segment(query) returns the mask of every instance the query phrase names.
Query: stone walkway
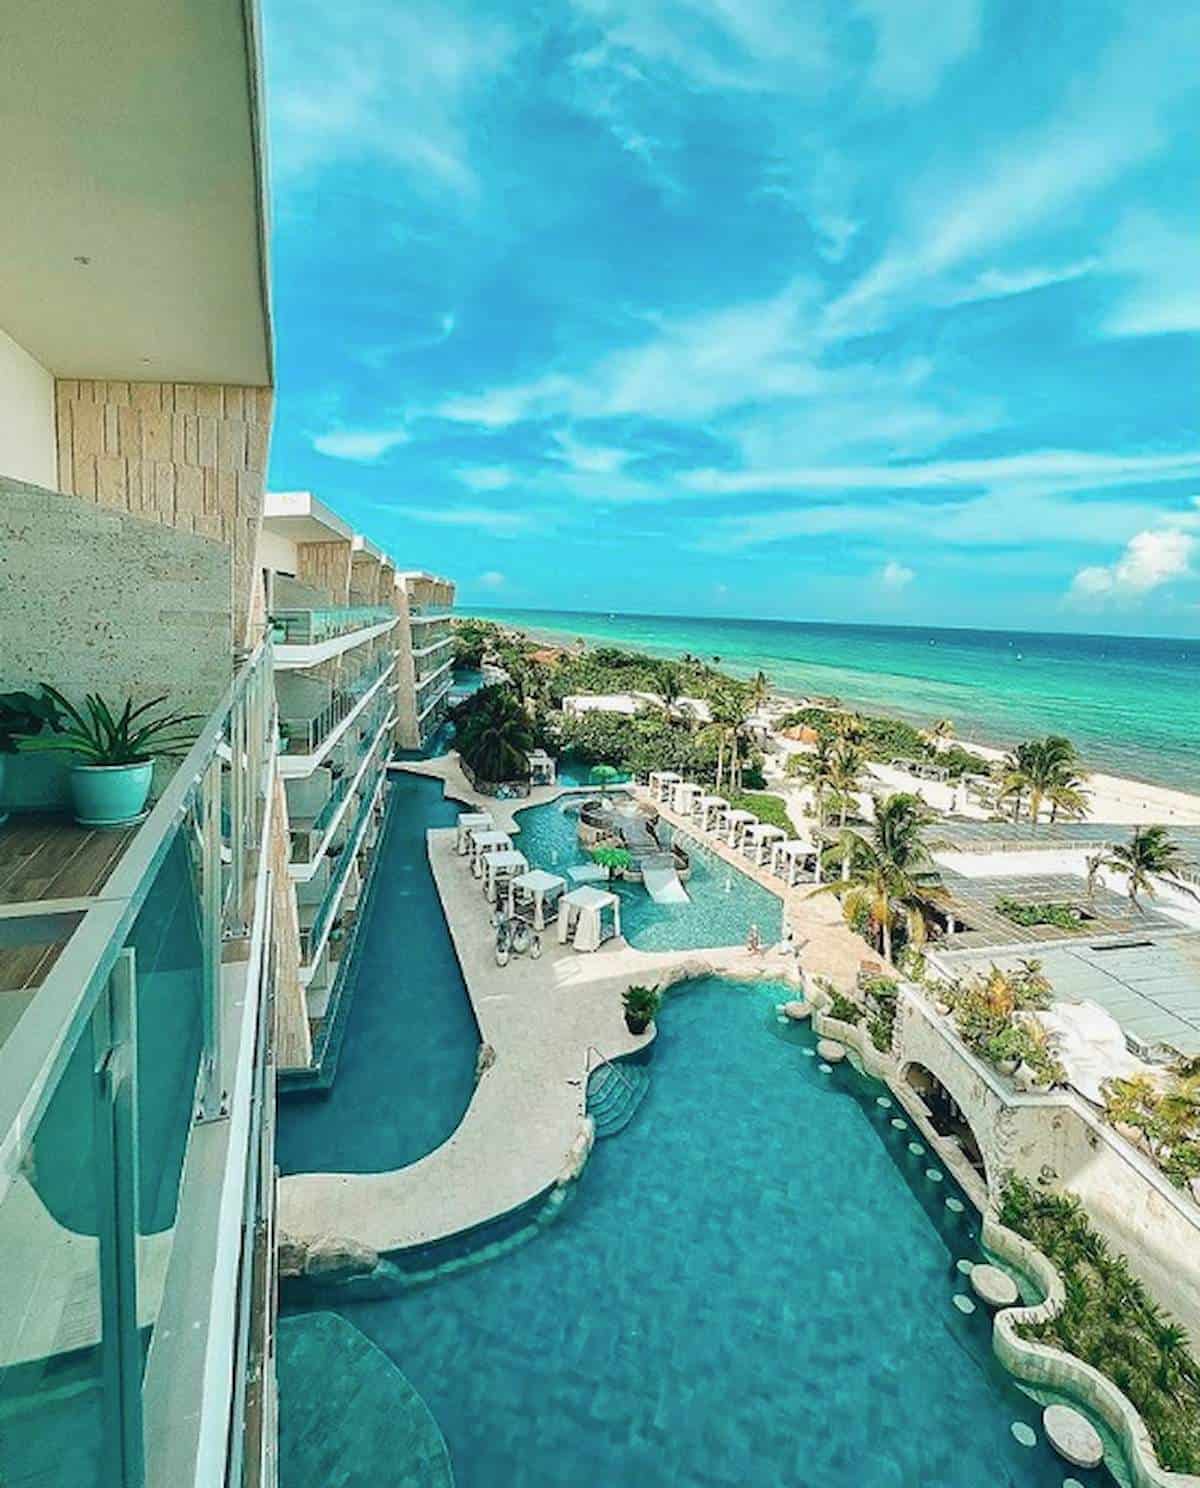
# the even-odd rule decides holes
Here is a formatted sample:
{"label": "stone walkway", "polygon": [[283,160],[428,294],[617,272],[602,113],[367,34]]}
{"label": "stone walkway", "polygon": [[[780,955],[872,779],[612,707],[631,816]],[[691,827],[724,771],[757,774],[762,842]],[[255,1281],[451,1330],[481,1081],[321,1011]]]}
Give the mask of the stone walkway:
{"label": "stone walkway", "polygon": [[[654,1035],[631,1036],[625,1027],[620,995],[631,982],[669,982],[713,972],[745,977],[789,975],[795,961],[777,952],[752,957],[743,947],[647,954],[615,941],[588,955],[558,945],[551,930],[539,961],[516,956],[504,969],[495,965],[489,907],[466,859],[456,854],[453,828],[428,832],[429,858],[483,1041],[495,1053],[456,1132],[436,1150],[404,1169],[372,1174],[297,1174],[280,1182],[280,1228],[282,1240],[302,1247],[346,1240],[381,1253],[428,1243],[468,1230],[526,1204],[569,1175],[581,1163],[587,1075],[599,1056],[616,1058],[642,1047]],[[517,811],[562,793],[556,788],[538,789],[528,799],[506,802],[480,798],[470,789],[452,757],[405,767],[443,780],[450,796],[492,812],[498,829],[508,830]]]}

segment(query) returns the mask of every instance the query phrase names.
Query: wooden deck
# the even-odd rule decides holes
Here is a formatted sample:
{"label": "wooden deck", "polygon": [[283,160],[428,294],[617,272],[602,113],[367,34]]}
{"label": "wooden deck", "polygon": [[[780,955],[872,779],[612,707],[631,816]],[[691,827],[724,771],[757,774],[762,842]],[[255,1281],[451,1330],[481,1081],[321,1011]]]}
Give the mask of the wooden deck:
{"label": "wooden deck", "polygon": [[81,827],[64,815],[40,813],[12,817],[0,830],[0,1043],[4,1040],[57,959],[88,900],[100,893],[137,828],[102,830]]}

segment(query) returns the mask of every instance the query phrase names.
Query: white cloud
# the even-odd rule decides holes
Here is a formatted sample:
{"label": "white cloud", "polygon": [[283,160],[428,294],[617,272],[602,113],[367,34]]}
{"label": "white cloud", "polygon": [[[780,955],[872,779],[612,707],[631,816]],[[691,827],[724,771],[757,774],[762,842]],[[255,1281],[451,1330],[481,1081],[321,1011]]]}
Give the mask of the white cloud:
{"label": "white cloud", "polygon": [[503,489],[512,484],[513,474],[509,467],[499,466],[463,467],[456,472],[459,480],[471,489],[477,492],[493,491]]}
{"label": "white cloud", "polygon": [[619,471],[629,458],[629,453],[623,449],[607,446],[591,445],[578,439],[569,431],[560,431],[554,436],[562,459],[575,473],[606,475]]}
{"label": "white cloud", "polygon": [[364,463],[374,462],[392,449],[409,442],[411,436],[404,427],[396,427],[391,429],[368,430],[340,430],[313,437],[312,442],[314,450],[331,458]]}
{"label": "white cloud", "polygon": [[915,577],[915,570],[895,560],[889,560],[881,569],[878,576],[881,583],[887,588],[895,592],[901,591],[909,586]]}
{"label": "white cloud", "polygon": [[1130,212],[1124,217],[1112,241],[1105,266],[1113,272],[1126,277],[1128,287],[1105,322],[1104,331],[1112,336],[1141,336],[1200,331],[1200,276],[1197,272],[1195,231],[1192,226],[1179,227],[1150,212]]}
{"label": "white cloud", "polygon": [[1200,547],[1196,537],[1176,526],[1140,531],[1131,538],[1119,558],[1110,566],[1088,566],[1077,571],[1071,586],[1070,598],[1086,601],[1136,599],[1192,573],[1192,561]]}
{"label": "white cloud", "polygon": [[490,570],[481,574],[478,579],[479,586],[484,589],[495,590],[503,588],[507,582],[506,575],[500,571]]}
{"label": "white cloud", "polygon": [[879,92],[898,101],[913,102],[932,94],[946,69],[974,50],[980,37],[980,0],[858,0],[858,9],[868,15],[875,27],[875,52],[867,81]]}
{"label": "white cloud", "polygon": [[387,509],[394,514],[398,513],[407,519],[428,524],[476,529],[498,537],[511,537],[535,528],[544,529],[546,522],[542,515],[529,511],[515,511],[485,507],[391,507]]}

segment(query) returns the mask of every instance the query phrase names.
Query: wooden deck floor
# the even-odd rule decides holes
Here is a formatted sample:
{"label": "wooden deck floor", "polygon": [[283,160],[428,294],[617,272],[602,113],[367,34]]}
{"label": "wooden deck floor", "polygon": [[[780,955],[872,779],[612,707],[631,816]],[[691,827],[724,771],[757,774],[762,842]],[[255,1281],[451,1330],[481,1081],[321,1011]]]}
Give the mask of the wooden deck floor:
{"label": "wooden deck floor", "polygon": [[79,916],[70,913],[46,914],[99,894],[136,829],[100,830],[81,827],[64,815],[40,813],[12,817],[0,830],[0,1039],[1,1043],[58,957]]}

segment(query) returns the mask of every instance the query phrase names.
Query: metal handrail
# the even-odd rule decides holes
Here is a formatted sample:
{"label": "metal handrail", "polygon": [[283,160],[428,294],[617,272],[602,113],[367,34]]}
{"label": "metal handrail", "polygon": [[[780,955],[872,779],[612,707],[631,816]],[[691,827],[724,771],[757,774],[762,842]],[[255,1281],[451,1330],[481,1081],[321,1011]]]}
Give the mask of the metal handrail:
{"label": "metal handrail", "polygon": [[283,628],[284,634],[278,643],[288,645],[312,645],[398,618],[396,612],[388,606],[374,605],[318,608],[291,607],[275,611],[271,618],[274,624]]}
{"label": "metal handrail", "polygon": [[[593,1045],[589,1044],[586,1051],[588,1056],[595,1055],[600,1066],[607,1066],[630,1093],[636,1093],[636,1088],[633,1083],[628,1077],[613,1061],[603,1054]],[[594,1072],[589,1059],[588,1077]]]}
{"label": "metal handrail", "polygon": [[336,727],[346,719],[380,680],[395,664],[394,652],[384,652],[380,657],[367,663],[349,680],[331,691],[329,701],[313,716],[298,719],[280,715],[280,727],[287,733],[282,752],[287,755],[306,755],[315,753]]}

